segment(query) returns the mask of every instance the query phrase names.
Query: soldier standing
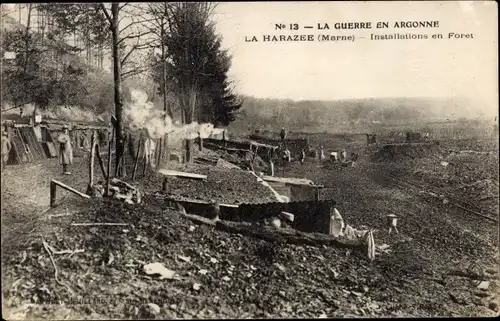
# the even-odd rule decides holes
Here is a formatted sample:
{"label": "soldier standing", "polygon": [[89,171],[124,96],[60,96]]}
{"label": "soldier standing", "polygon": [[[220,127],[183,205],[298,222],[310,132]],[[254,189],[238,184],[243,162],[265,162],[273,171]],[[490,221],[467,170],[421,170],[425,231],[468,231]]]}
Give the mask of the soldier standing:
{"label": "soldier standing", "polygon": [[8,137],[7,130],[6,132],[3,128],[2,130],[2,134],[1,141],[2,145],[1,149],[2,157],[2,167],[4,167],[7,163],[9,156],[10,151],[12,146],[11,145],[10,139]]}
{"label": "soldier standing", "polygon": [[286,132],[284,127],[282,127],[280,134],[280,135],[282,142],[285,140],[286,136]]}
{"label": "soldier standing", "polygon": [[325,159],[324,150],[323,146],[321,144],[320,148],[319,157],[319,161],[321,164],[324,160]]}
{"label": "soldier standing", "polygon": [[59,135],[57,140],[60,145],[59,152],[59,157],[60,163],[63,167],[63,174],[68,175],[72,175],[68,170],[68,166],[72,164],[73,160],[73,154],[70,136],[69,135],[69,130],[67,125],[63,125],[63,133]]}

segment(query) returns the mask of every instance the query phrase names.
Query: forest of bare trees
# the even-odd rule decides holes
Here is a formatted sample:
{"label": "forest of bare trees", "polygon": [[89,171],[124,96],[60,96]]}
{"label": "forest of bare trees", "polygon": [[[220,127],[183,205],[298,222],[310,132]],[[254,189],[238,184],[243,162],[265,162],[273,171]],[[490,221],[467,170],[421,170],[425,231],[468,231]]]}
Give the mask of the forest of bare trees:
{"label": "forest of bare trees", "polygon": [[[145,83],[155,83],[159,94],[162,98],[165,117],[175,118],[174,108],[179,111],[179,120],[184,124],[203,121],[227,125],[234,117],[234,112],[242,106],[233,93],[226,74],[229,69],[231,57],[221,47],[221,38],[216,34],[213,19],[215,5],[208,3],[101,3],[57,4],[42,3],[11,6],[11,12],[2,13],[2,20],[7,21],[10,27],[3,30],[2,45],[2,57],[7,51],[16,53],[15,59],[6,60],[1,76],[9,82],[2,82],[3,104],[8,103],[15,108],[29,103],[40,109],[59,108],[70,105],[93,109],[97,113],[108,113],[114,119],[116,154],[123,155],[124,146],[123,109],[127,91],[136,87],[148,87]],[[105,68],[107,58],[111,61],[110,68]],[[116,165],[121,161],[117,156]]]}

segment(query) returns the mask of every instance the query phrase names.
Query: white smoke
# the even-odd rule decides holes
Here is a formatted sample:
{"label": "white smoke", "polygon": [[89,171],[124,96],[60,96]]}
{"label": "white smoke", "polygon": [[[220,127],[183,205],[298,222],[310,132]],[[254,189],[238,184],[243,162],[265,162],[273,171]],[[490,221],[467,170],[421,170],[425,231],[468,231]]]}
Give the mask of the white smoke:
{"label": "white smoke", "polygon": [[147,94],[141,90],[133,89],[131,92],[131,101],[125,104],[124,109],[124,118],[129,128],[133,131],[139,132],[143,131],[147,132],[149,138],[156,139],[162,138],[169,133],[169,140],[193,139],[197,138],[199,133],[202,138],[206,138],[210,136],[214,130],[213,124],[205,123],[200,125],[196,122],[185,125],[181,125],[177,122],[174,123],[171,118],[164,114],[165,112],[154,108],[154,104],[148,100]]}

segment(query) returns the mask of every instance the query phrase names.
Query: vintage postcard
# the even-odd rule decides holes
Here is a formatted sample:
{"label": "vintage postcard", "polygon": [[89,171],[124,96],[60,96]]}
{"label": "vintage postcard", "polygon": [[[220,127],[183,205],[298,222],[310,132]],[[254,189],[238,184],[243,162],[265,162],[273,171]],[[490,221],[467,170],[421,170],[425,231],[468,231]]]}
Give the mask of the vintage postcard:
{"label": "vintage postcard", "polygon": [[2,317],[7,320],[105,319],[339,318],[499,316],[499,143],[498,120],[498,3],[493,1],[305,1],[208,2],[32,3],[1,5],[1,90],[2,156],[1,181]]}

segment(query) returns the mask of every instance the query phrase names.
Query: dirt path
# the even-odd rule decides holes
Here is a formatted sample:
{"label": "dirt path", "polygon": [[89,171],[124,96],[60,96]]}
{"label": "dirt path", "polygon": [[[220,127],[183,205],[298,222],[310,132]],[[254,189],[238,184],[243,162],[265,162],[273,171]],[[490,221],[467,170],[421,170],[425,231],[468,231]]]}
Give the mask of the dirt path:
{"label": "dirt path", "polygon": [[[8,166],[2,171],[2,247],[4,256],[17,249],[31,240],[30,236],[41,231],[42,225],[40,221],[44,216],[44,212],[49,209],[50,199],[50,182],[53,178],[84,192],[88,183],[87,158],[74,158],[74,163],[71,167],[72,175],[64,175],[57,159],[49,159],[32,163]],[[57,202],[65,207],[70,206],[79,200],[69,192],[58,189],[57,194]],[[100,179],[100,172],[95,174]]]}

